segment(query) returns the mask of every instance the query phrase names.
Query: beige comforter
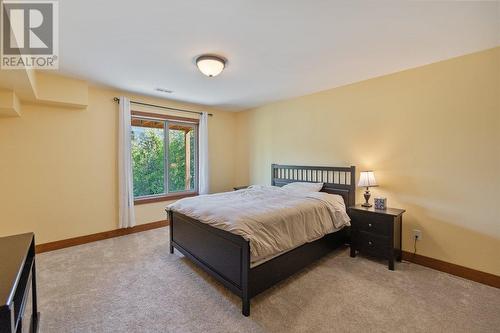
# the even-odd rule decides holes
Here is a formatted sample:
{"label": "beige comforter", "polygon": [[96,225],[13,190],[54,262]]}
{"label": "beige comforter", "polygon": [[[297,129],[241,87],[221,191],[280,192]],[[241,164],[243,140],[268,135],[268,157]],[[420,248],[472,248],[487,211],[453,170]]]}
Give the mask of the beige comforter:
{"label": "beige comforter", "polygon": [[215,227],[241,236],[250,242],[251,263],[261,262],[278,254],[315,240],[348,224],[350,220],[347,214],[344,202],[341,196],[329,194],[323,192],[293,193],[278,187],[254,185],[247,189],[237,191],[206,195],[182,199],[168,206],[168,209],[175,211]]}

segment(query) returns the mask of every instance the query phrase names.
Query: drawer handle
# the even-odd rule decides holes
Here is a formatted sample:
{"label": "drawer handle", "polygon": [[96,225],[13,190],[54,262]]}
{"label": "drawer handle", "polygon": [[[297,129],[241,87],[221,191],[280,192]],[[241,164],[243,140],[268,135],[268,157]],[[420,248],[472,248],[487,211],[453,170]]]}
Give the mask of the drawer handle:
{"label": "drawer handle", "polygon": [[372,242],[370,241],[367,243],[370,245],[372,245]]}
{"label": "drawer handle", "polygon": [[372,227],[372,224],[370,223],[367,225],[370,227]]}

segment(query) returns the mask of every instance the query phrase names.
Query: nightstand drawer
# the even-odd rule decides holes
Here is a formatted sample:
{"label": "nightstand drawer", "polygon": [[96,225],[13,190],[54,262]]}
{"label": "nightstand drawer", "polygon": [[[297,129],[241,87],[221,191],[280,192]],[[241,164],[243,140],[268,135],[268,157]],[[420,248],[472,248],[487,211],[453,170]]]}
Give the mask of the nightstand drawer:
{"label": "nightstand drawer", "polygon": [[361,251],[370,254],[380,256],[387,257],[389,253],[390,243],[389,238],[381,236],[371,233],[363,231],[359,231],[356,247]]}
{"label": "nightstand drawer", "polygon": [[372,214],[370,215],[362,213],[358,213],[353,216],[352,221],[352,226],[357,229],[368,232],[373,233],[380,235],[387,236],[392,228],[392,220],[384,216],[377,216]]}

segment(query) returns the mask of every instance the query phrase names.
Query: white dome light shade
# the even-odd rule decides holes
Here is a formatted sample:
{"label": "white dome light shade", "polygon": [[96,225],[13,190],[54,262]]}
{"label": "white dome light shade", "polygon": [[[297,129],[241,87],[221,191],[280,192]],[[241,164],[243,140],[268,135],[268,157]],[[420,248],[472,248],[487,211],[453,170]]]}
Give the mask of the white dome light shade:
{"label": "white dome light shade", "polygon": [[196,59],[196,63],[199,70],[205,75],[209,77],[214,77],[220,74],[223,70],[225,66],[225,60],[220,57],[209,55],[202,55]]}

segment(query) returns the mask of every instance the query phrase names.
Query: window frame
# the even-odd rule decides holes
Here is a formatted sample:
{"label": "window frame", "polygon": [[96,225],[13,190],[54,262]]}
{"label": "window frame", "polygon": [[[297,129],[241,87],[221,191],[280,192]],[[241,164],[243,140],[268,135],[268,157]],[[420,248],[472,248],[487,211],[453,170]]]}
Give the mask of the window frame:
{"label": "window frame", "polygon": [[[164,193],[161,194],[149,195],[134,197],[134,204],[137,205],[165,201],[174,200],[186,197],[197,196],[199,189],[199,155],[198,149],[199,131],[199,120],[190,118],[153,113],[138,111],[131,111],[131,121],[134,119],[145,119],[163,122],[164,138]],[[193,128],[195,134],[194,139],[195,154],[194,157],[194,189],[192,190],[175,192],[168,193],[170,184],[169,173],[169,155],[168,151],[169,143],[169,125],[173,124],[180,125],[186,125]]]}

